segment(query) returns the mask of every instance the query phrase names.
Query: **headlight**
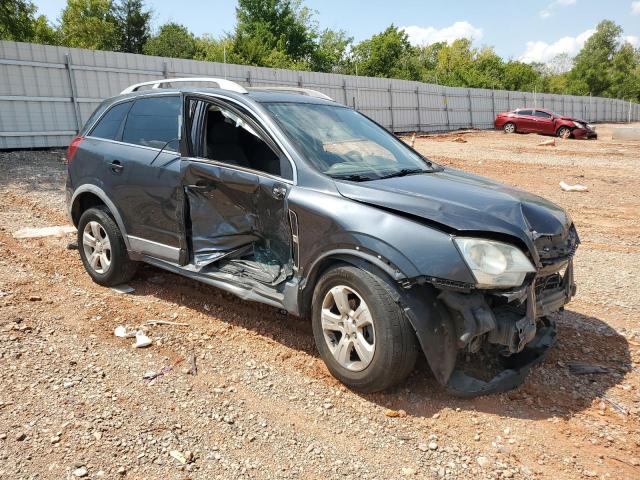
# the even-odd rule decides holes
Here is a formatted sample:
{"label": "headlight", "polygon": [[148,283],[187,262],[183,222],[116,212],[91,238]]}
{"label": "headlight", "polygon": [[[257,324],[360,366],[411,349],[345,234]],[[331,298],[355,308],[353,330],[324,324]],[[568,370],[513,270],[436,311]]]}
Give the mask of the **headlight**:
{"label": "headlight", "polygon": [[467,264],[471,270],[476,280],[477,286],[481,288],[499,288],[520,286],[523,282],[527,273],[536,271],[534,267],[522,251],[518,248],[509,244],[495,241],[473,238],[454,238],[455,241]]}
{"label": "headlight", "polygon": [[573,121],[573,123],[576,127],[580,128],[584,128],[584,125],[583,124],[579,122]]}

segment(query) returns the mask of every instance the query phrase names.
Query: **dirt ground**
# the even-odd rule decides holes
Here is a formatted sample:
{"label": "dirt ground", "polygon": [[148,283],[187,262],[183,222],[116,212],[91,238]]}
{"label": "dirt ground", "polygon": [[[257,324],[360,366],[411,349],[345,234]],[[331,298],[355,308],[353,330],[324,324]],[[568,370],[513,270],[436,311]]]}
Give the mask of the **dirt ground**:
{"label": "dirt ground", "polygon": [[[448,397],[430,374],[423,359],[404,385],[382,394],[360,395],[347,390],[331,377],[316,352],[309,323],[271,308],[239,300],[217,289],[149,267],[142,267],[130,294],[120,294],[92,283],[75,251],[65,249],[74,236],[21,240],[12,237],[19,228],[65,225],[63,151],[0,153],[0,479],[123,478],[139,479],[282,478],[324,479],[469,478],[640,479],[640,221],[640,143],[612,141],[609,126],[600,124],[598,141],[556,140],[556,147],[536,146],[544,137],[485,132],[419,137],[415,147],[437,162],[476,173],[543,195],[568,209],[583,240],[576,257],[577,296],[556,319],[559,326],[558,342],[545,361],[533,369],[525,384],[510,393],[465,400]],[[146,326],[155,343],[147,349],[132,349],[133,340],[113,337],[116,325],[139,326],[153,319],[189,324]],[[576,375],[567,366],[574,361],[608,367],[608,373]],[[588,193],[563,193],[558,182],[586,184]],[[152,372],[164,374],[151,381],[142,378]],[[387,409],[406,412],[390,418]],[[189,374],[194,358],[198,373]]]}

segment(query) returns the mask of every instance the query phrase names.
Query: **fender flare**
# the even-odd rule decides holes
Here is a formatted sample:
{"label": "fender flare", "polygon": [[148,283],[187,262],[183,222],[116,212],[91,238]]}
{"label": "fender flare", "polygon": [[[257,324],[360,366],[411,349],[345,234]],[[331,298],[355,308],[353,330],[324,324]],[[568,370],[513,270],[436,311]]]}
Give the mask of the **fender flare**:
{"label": "fender flare", "polygon": [[123,220],[117,208],[104,191],[99,187],[93,184],[82,184],[76,188],[69,203],[69,216],[73,218],[71,214],[76,203],[77,198],[84,193],[90,193],[96,195],[107,207],[113,216],[116,223],[122,234],[127,250],[131,250],[128,236],[125,229]]}

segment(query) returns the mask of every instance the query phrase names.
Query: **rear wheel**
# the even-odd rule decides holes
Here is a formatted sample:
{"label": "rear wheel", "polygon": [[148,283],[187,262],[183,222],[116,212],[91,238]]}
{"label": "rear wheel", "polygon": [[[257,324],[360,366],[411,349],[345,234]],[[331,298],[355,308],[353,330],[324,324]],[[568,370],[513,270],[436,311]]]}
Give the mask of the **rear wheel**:
{"label": "rear wheel", "polygon": [[95,282],[104,286],[115,286],[129,281],[135,274],[138,264],[129,259],[123,237],[116,223],[105,208],[95,207],[87,210],[83,213],[78,224],[78,247],[83,264],[86,270]]}
{"label": "rear wheel", "polygon": [[509,122],[503,126],[504,133],[515,133],[516,129],[515,123]]}
{"label": "rear wheel", "polygon": [[568,139],[570,137],[571,133],[571,129],[565,126],[561,126],[557,131],[557,136],[564,139]]}
{"label": "rear wheel", "polygon": [[406,378],[413,369],[417,354],[415,334],[401,308],[393,299],[390,288],[385,280],[367,271],[351,266],[339,266],[329,270],[320,279],[314,292],[312,310],[312,319],[315,342],[322,358],[333,375],[348,387],[364,392],[373,392],[383,390],[399,383]]}

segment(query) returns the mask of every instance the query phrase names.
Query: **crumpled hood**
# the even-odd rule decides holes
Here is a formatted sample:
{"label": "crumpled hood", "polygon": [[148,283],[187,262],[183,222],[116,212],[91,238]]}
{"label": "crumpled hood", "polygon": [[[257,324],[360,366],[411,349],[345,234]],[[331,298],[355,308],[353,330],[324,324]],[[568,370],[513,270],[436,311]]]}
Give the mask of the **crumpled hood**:
{"label": "crumpled hood", "polygon": [[421,217],[458,231],[497,232],[517,237],[527,245],[533,255],[537,257],[533,241],[541,235],[565,235],[572,224],[570,217],[562,208],[540,197],[496,182],[489,179],[446,167],[443,171],[363,182],[336,181],[337,188],[341,195],[354,200]]}

